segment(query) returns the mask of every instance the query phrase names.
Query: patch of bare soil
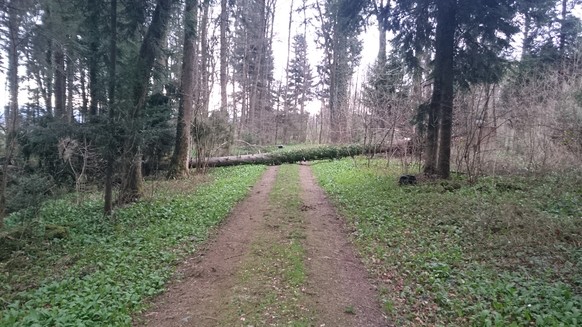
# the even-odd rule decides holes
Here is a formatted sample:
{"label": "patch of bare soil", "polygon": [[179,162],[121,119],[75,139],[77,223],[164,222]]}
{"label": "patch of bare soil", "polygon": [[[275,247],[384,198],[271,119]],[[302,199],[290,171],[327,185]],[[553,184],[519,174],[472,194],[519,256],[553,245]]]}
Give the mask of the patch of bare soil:
{"label": "patch of bare soil", "polygon": [[235,274],[249,251],[249,246],[263,222],[268,208],[268,197],[275,180],[277,173],[278,167],[270,167],[260,181],[252,190],[250,196],[238,205],[233,211],[214,239],[207,244],[205,248],[196,255],[188,258],[178,267],[175,281],[171,283],[166,292],[155,298],[151,309],[136,319],[136,326],[154,326],[158,327],[173,326],[220,326],[217,315],[223,306],[227,305],[225,297],[234,286],[236,282]]}
{"label": "patch of bare soil", "polygon": [[303,189],[302,196],[303,204],[302,211],[304,211],[307,222],[306,231],[306,249],[308,257],[307,269],[308,275],[307,291],[313,295],[317,304],[318,320],[318,326],[390,326],[382,311],[376,289],[368,278],[368,274],[347,236],[346,229],[342,220],[328,200],[324,192],[317,184],[309,166],[301,165],[299,173]]}

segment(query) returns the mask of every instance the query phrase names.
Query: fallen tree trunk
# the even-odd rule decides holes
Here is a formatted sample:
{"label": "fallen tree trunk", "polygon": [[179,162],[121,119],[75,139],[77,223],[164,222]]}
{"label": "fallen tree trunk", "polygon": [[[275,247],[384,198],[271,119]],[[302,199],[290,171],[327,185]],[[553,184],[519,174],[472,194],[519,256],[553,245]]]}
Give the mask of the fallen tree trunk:
{"label": "fallen tree trunk", "polygon": [[[310,148],[286,150],[269,153],[219,157],[212,157],[207,159],[205,163],[205,167],[218,167],[249,164],[279,165],[285,163],[292,163],[325,159],[338,159],[353,156],[366,154],[390,152],[393,155],[397,156],[411,153],[412,147],[409,141],[403,141],[389,146],[383,146],[383,147],[359,145],[355,144],[351,145],[342,145],[338,146],[328,145]],[[190,164],[191,169],[196,166],[196,161],[191,159]]]}

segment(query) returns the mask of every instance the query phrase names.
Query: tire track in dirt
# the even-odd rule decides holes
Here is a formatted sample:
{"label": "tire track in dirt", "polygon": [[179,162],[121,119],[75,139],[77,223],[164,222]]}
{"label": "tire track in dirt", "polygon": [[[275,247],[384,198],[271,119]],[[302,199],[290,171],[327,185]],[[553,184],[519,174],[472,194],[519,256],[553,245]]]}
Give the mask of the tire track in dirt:
{"label": "tire track in dirt", "polygon": [[325,193],[317,184],[309,166],[301,165],[299,173],[303,190],[302,194],[303,206],[307,223],[306,230],[306,242],[308,279],[307,290],[312,293],[317,306],[319,326],[333,327],[340,326],[344,327],[359,326],[390,326],[381,309],[376,289],[370,281],[366,270],[356,253],[346,234],[344,223],[326,197]]}
{"label": "tire track in dirt", "polygon": [[152,307],[136,319],[136,326],[153,326],[157,327],[176,326],[220,326],[218,315],[223,307],[227,305],[227,295],[237,282],[235,275],[245,258],[249,252],[249,245],[255,237],[264,221],[268,209],[269,195],[278,172],[278,167],[269,167],[263,177],[252,189],[250,196],[236,206],[226,221],[225,225],[221,226],[215,238],[208,243],[197,255],[187,258],[177,269],[176,280],[171,283],[166,291],[154,299]]}

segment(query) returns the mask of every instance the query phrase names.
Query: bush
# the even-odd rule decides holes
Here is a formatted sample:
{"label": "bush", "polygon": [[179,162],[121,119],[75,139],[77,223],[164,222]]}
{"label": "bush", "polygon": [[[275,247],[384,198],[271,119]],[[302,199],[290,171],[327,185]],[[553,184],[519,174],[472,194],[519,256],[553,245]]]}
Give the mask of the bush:
{"label": "bush", "polygon": [[22,210],[26,210],[33,215],[37,208],[46,200],[54,196],[56,192],[56,185],[52,177],[45,174],[40,174],[20,174],[14,177],[9,185],[8,185],[6,193],[7,200],[6,209],[8,213],[14,212]]}

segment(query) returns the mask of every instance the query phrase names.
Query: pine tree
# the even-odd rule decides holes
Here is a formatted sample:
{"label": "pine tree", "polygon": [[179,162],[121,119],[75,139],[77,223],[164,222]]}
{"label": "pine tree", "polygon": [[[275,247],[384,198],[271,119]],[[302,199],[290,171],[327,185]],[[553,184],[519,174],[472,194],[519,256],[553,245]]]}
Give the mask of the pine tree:
{"label": "pine tree", "polygon": [[308,115],[305,111],[306,104],[313,99],[314,94],[312,90],[313,84],[313,78],[309,61],[307,56],[308,52],[307,43],[304,35],[298,34],[293,37],[292,53],[294,57],[290,59],[288,70],[287,93],[285,96],[286,105],[288,109],[287,117],[288,123],[294,132],[294,141],[299,142],[304,142],[306,138],[307,121]]}
{"label": "pine tree", "polygon": [[348,91],[351,77],[359,61],[362,46],[358,36],[363,25],[362,11],[367,4],[365,0],[326,0],[316,2],[316,8],[321,27],[318,31],[319,45],[324,49],[324,58],[318,69],[322,76],[325,87],[323,95],[327,101],[327,105],[329,113],[330,140],[334,143],[346,141],[347,119],[347,108],[349,100]]}
{"label": "pine tree", "polygon": [[[434,42],[435,56],[432,74],[433,80],[433,91],[428,112],[425,170],[428,174],[437,174],[443,178],[448,178],[450,173],[450,154],[454,91],[454,85],[467,88],[471,84],[500,81],[506,67],[506,60],[501,56],[504,50],[510,47],[511,36],[518,31],[514,21],[515,13],[514,3],[508,0],[496,1],[448,0],[444,1],[428,0],[405,0],[397,2],[393,24],[398,35],[395,41],[405,54],[417,53],[419,49],[431,49]],[[436,27],[431,23],[436,21]]]}

